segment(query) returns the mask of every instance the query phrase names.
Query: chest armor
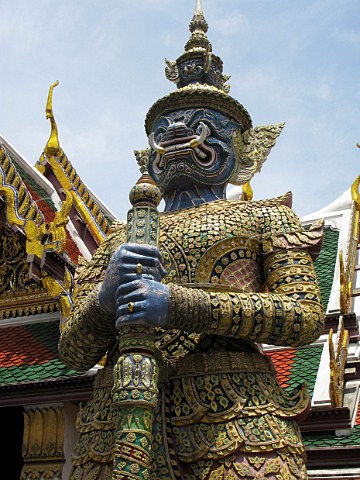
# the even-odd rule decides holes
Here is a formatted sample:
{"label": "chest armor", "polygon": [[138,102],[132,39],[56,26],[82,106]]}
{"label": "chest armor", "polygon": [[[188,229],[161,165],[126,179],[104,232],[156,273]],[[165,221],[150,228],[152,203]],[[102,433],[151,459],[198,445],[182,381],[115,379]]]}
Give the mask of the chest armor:
{"label": "chest armor", "polygon": [[247,292],[263,292],[264,288],[260,235],[260,227],[254,214],[247,203],[218,202],[216,205],[212,204],[210,209],[208,203],[195,209],[191,209],[180,212],[164,214],[161,218],[160,243],[160,248],[168,275],[165,281],[187,286],[199,286],[215,290],[221,290]]}

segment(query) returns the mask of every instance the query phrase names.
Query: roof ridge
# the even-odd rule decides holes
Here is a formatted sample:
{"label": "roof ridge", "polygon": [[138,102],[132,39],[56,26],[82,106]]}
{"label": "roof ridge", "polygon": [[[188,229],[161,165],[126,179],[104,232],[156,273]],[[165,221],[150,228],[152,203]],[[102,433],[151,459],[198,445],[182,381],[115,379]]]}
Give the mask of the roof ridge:
{"label": "roof ridge", "polygon": [[[44,150],[35,166],[53,185],[56,190],[62,189],[70,192],[76,209],[83,222],[87,225],[95,241],[98,245],[103,241],[110,227],[110,224],[94,196],[89,189],[81,179],[59,143],[57,126],[53,112],[52,101],[53,89],[60,83],[57,81],[50,86],[46,107],[46,118],[50,120],[51,128],[50,136]],[[50,178],[54,175],[55,179]]]}
{"label": "roof ridge", "polygon": [[35,166],[41,173],[45,173],[44,165],[47,163],[49,164],[53,173],[59,182],[62,188],[66,189],[71,191],[72,195],[78,197],[78,202],[74,199],[80,214],[85,222],[89,220],[88,216],[90,215],[92,220],[99,230],[102,237],[109,231],[110,225],[105,215],[102,211],[96,200],[76,171],[71,162],[61,147],[56,156],[47,157],[44,152]]}
{"label": "roof ridge", "polygon": [[4,145],[0,141],[0,191],[6,198],[7,216],[10,223],[15,225],[25,233],[26,220],[32,220],[38,227],[45,222],[44,216],[29,192],[14,163],[8,154]]}

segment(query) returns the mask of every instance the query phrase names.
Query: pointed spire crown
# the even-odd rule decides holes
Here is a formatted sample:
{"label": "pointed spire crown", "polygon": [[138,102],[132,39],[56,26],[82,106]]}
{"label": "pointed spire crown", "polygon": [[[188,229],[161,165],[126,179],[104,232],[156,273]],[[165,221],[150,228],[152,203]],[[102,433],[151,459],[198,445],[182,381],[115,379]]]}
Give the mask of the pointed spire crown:
{"label": "pointed spire crown", "polygon": [[222,59],[212,53],[212,46],[207,37],[208,26],[203,13],[201,0],[196,0],[196,4],[194,14],[189,26],[190,38],[186,44],[184,53],[175,61],[166,60],[165,74],[168,79],[176,84],[177,89],[171,92],[154,103],[148,112],[145,119],[145,128],[147,135],[150,135],[156,119],[168,113],[187,108],[210,108],[224,114],[239,124],[242,133],[252,127],[251,117],[243,105],[229,95],[230,88],[226,83],[230,77],[223,74],[223,64]]}
{"label": "pointed spire crown", "polygon": [[165,60],[167,65],[165,70],[166,76],[169,80],[175,82],[178,88],[197,83],[214,86],[228,94],[230,87],[224,83],[231,77],[223,75],[223,64],[222,59],[212,53],[212,46],[206,35],[208,28],[208,24],[204,16],[201,0],[197,0],[193,17],[189,25],[190,37],[185,46],[184,53],[175,61]]}
{"label": "pointed spire crown", "polygon": [[196,5],[194,15],[189,25],[189,31],[192,33],[185,47],[185,52],[189,51],[195,48],[201,48],[212,51],[212,47],[206,35],[208,29],[208,25],[203,13],[202,9],[201,2],[197,2]]}

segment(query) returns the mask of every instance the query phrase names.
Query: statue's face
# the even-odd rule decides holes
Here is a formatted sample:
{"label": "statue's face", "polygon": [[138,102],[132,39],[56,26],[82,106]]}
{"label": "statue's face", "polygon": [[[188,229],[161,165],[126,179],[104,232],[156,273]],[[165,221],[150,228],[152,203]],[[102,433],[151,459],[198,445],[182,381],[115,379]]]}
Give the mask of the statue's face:
{"label": "statue's face", "polygon": [[233,147],[233,133],[239,129],[239,125],[224,115],[209,109],[190,109],[173,112],[161,117],[154,124],[149,141],[152,147],[149,164],[149,172],[161,189],[162,193],[168,193],[175,189],[196,185],[222,185],[227,183],[235,166],[235,161]]}

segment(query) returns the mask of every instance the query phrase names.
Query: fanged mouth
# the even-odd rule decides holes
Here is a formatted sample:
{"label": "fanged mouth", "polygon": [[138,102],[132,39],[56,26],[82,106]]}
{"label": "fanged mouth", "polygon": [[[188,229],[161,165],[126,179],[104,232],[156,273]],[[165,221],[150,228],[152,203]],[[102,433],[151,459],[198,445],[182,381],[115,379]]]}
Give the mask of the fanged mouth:
{"label": "fanged mouth", "polygon": [[149,137],[149,146],[158,153],[153,164],[154,174],[161,175],[169,163],[177,159],[179,156],[183,159],[190,155],[199,166],[207,168],[211,167],[215,161],[215,154],[214,149],[204,144],[206,139],[211,133],[209,128],[202,122],[200,123],[201,131],[198,136],[194,136],[178,138],[168,141],[164,141],[157,144],[155,141],[153,132]]}

